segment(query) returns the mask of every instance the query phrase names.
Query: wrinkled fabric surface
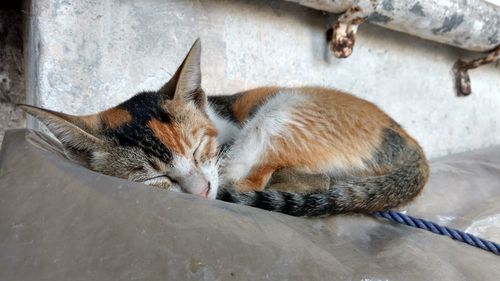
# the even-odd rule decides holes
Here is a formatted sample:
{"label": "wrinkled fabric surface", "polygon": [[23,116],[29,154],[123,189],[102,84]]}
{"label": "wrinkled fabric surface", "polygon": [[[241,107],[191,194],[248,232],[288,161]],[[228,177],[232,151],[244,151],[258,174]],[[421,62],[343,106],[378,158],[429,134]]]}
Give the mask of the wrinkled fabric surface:
{"label": "wrinkled fabric surface", "polygon": [[[165,191],[92,172],[69,161],[61,155],[57,144],[48,137],[29,130],[14,130],[7,133],[0,154],[0,280],[284,280],[500,280],[500,257],[442,236],[362,215],[348,215],[317,219],[297,218],[252,208]],[[403,210],[408,214],[467,231],[500,243],[500,147],[432,160],[430,181],[419,198]]]}

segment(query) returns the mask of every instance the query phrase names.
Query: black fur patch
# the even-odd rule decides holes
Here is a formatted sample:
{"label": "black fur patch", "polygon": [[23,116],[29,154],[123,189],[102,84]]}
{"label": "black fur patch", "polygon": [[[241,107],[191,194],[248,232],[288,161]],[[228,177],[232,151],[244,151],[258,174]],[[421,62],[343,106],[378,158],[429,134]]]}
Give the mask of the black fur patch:
{"label": "black fur patch", "polygon": [[281,212],[292,215],[296,216],[300,216],[303,215],[303,212],[300,212],[302,206],[298,205],[295,199],[295,195],[293,193],[283,192],[281,194],[284,199],[285,203],[281,208]]}
{"label": "black fur patch", "polygon": [[374,155],[372,160],[374,164],[380,166],[389,165],[393,165],[399,159],[401,155],[407,148],[407,143],[405,139],[397,132],[389,128],[385,128],[383,131],[383,140],[381,146],[379,147]]}
{"label": "black fur patch", "polygon": [[117,128],[113,129],[108,128],[105,132],[110,137],[120,146],[131,146],[140,148],[148,155],[154,156],[165,162],[169,162],[172,157],[172,153],[154,134],[148,126],[148,122],[152,119],[157,119],[163,123],[167,123],[171,122],[171,117],[167,112],[162,109],[161,104],[163,100],[163,96],[155,92],[143,92],[136,95],[116,107],[128,111],[132,117],[131,121]]}
{"label": "black fur patch", "polygon": [[238,124],[238,120],[234,117],[233,111],[231,107],[236,100],[241,96],[241,93],[237,94],[231,95],[211,96],[208,96],[208,100],[209,102],[219,115],[220,115],[230,121]]}
{"label": "black fur patch", "polygon": [[275,203],[272,199],[267,192],[256,192],[255,195],[255,200],[253,204],[251,204],[251,206],[266,210],[270,210],[271,211],[275,209]]}
{"label": "black fur patch", "polygon": [[223,187],[219,188],[218,193],[216,199],[219,200],[226,202],[237,203],[232,197],[230,191],[225,188],[221,188]]}

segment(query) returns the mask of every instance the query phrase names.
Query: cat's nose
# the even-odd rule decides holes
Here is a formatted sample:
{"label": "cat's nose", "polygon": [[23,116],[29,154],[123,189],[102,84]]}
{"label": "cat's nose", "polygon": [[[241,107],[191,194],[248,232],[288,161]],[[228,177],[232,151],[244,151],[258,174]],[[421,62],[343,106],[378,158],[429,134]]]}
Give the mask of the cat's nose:
{"label": "cat's nose", "polygon": [[204,175],[197,171],[193,171],[193,172],[186,176],[182,177],[177,180],[179,184],[184,192],[204,197],[208,197],[210,190],[210,182],[205,179]]}
{"label": "cat's nose", "polygon": [[198,195],[202,197],[207,198],[209,193],[211,189],[211,185],[209,181],[207,184],[207,187],[204,188],[203,191],[197,194]]}
{"label": "cat's nose", "polygon": [[209,191],[210,191],[210,187],[208,185],[203,191],[197,194],[198,195],[205,198],[208,197]]}

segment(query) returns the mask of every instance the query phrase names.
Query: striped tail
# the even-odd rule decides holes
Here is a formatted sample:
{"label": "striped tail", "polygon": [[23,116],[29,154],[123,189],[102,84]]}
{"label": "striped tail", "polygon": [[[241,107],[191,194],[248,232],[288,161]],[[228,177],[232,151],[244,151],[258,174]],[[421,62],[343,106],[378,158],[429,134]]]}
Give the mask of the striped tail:
{"label": "striped tail", "polygon": [[217,197],[220,200],[286,214],[293,216],[306,216],[310,217],[330,215],[344,213],[364,213],[387,210],[397,207],[409,202],[419,194],[425,183],[425,176],[422,168],[415,165],[407,165],[387,175],[356,180],[345,180],[337,182],[325,191],[310,193],[299,193],[269,190],[239,193],[226,189],[221,189]]}
{"label": "striped tail", "polygon": [[293,216],[303,216],[312,217],[346,213],[366,213],[391,209],[408,203],[418,195],[423,188],[428,178],[428,164],[420,147],[407,150],[399,155],[399,165],[386,174],[380,176],[350,179],[337,181],[332,180],[333,184],[327,190],[309,193],[299,193],[269,190],[239,193],[229,189],[220,188],[217,198],[220,200],[286,214]]}

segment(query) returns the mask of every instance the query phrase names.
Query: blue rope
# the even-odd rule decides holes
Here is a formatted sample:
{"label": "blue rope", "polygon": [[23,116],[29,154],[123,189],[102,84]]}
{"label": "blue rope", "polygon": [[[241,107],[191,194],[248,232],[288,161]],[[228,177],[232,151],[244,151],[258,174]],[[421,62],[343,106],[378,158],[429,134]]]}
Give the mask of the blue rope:
{"label": "blue rope", "polygon": [[484,250],[489,251],[497,255],[500,255],[500,245],[491,241],[486,240],[475,236],[471,234],[454,229],[439,225],[427,220],[416,218],[400,213],[393,211],[381,211],[372,213],[373,216],[387,219],[391,221],[417,228],[423,229],[438,234],[447,236],[453,239],[461,242],[466,243],[472,246],[480,248]]}

